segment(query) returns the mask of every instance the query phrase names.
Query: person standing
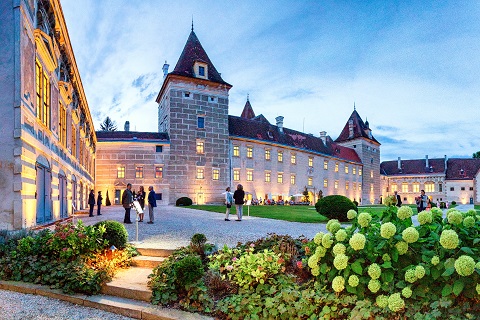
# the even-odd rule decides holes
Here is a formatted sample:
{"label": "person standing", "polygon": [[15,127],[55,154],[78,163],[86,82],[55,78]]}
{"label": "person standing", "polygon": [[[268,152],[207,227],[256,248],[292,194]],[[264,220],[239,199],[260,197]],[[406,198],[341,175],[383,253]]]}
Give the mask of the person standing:
{"label": "person standing", "polygon": [[131,190],[132,186],[131,183],[128,183],[126,188],[122,195],[122,204],[125,209],[124,223],[128,224],[132,224],[130,217],[131,206],[134,200],[134,198],[133,194]]}
{"label": "person standing", "polygon": [[148,199],[149,217],[150,221],[146,223],[151,224],[155,223],[154,222],[154,210],[153,208],[157,207],[156,200],[156,195],[153,189],[153,186],[149,186],[148,191],[149,189]]}
{"label": "person standing", "polygon": [[230,209],[233,203],[233,194],[229,191],[231,190],[230,187],[227,187],[226,189],[225,196],[226,212],[225,221],[230,221],[229,219]]}
{"label": "person standing", "polygon": [[397,207],[401,207],[402,203],[401,197],[400,196],[397,191],[394,191],[394,193],[396,200],[396,205]]}
{"label": "person standing", "polygon": [[[142,211],[144,211],[145,203],[146,193],[143,186],[140,186],[139,190],[137,194],[137,198],[136,198],[140,205],[142,209]],[[140,213],[139,216],[139,222],[143,222],[144,214],[145,213]]]}
{"label": "person standing", "polygon": [[101,212],[101,207],[103,198],[101,194],[101,191],[98,191],[97,204],[97,214],[98,216],[101,215],[100,210]]}
{"label": "person standing", "polygon": [[421,194],[419,198],[418,199],[418,204],[417,204],[419,212],[423,211],[427,208],[429,199],[428,198],[426,195],[424,190],[421,190]]}
{"label": "person standing", "polygon": [[233,198],[235,202],[237,214],[237,218],[236,221],[242,221],[243,209],[244,200],[245,196],[245,193],[241,184],[239,184],[238,183],[237,188],[233,195]]}
{"label": "person standing", "polygon": [[94,191],[92,188],[89,194],[88,203],[90,207],[89,213],[89,217],[93,217],[94,206],[95,204],[95,198]]}

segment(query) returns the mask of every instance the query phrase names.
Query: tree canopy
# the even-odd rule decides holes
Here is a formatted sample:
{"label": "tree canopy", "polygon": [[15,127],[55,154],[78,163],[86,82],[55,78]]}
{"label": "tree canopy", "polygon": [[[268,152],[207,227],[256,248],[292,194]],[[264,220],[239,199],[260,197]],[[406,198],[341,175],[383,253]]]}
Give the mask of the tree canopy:
{"label": "tree canopy", "polygon": [[117,130],[117,126],[115,122],[116,121],[111,120],[108,116],[106,118],[100,125],[102,131],[115,131]]}
{"label": "tree canopy", "polygon": [[472,154],[474,155],[471,157],[476,158],[480,158],[480,151],[478,151]]}

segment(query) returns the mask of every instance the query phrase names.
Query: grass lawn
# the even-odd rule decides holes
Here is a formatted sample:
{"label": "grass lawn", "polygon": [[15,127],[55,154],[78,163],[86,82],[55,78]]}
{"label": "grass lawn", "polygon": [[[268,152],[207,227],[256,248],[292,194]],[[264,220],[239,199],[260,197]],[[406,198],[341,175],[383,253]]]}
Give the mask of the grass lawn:
{"label": "grass lawn", "polygon": [[[386,210],[386,206],[384,205],[373,205],[369,206],[360,206],[358,207],[358,211],[359,213],[363,212],[367,212],[373,215],[377,215],[382,213],[382,212]],[[407,205],[410,206],[412,209],[414,214],[418,213],[417,212],[417,208],[416,205],[412,204],[413,205]]]}
{"label": "grass lawn", "polygon": [[[329,220],[325,217],[316,212],[315,207],[311,206],[279,206],[275,205],[273,206],[263,205],[261,206],[250,206],[250,215],[256,217],[267,218],[294,222],[313,223],[323,223]],[[212,212],[218,212],[224,214],[226,209],[225,205],[193,205],[186,208],[209,211]],[[231,218],[235,219],[236,211],[235,207],[232,207],[230,213],[233,217]],[[248,215],[248,207],[244,205],[243,212],[244,217]]]}

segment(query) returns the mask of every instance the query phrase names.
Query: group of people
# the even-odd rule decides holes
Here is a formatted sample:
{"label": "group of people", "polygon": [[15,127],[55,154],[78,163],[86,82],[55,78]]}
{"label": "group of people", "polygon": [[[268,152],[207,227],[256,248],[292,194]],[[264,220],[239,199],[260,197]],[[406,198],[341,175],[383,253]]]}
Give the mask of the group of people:
{"label": "group of people", "polygon": [[225,196],[226,212],[225,221],[230,221],[229,217],[231,205],[235,204],[236,208],[237,217],[236,221],[242,221],[243,211],[243,207],[245,200],[245,193],[241,184],[238,184],[236,189],[234,193],[231,193],[231,191],[230,186],[226,188]]}
{"label": "group of people", "polygon": [[[430,198],[426,195],[424,190],[421,190],[421,192],[420,196],[416,197],[415,198],[416,203],[417,207],[417,211],[419,212],[431,209],[432,205]],[[401,207],[402,203],[401,197],[396,190],[395,192],[394,190],[394,195],[396,199],[396,205],[397,207]]]}
{"label": "group of people", "polygon": [[[148,197],[142,185],[137,193],[136,193],[131,190],[132,186],[129,182],[126,189],[123,193],[121,203],[125,209],[124,224],[130,224],[132,223],[130,215],[130,212],[134,201],[138,201],[138,202],[143,212],[145,208],[145,200],[147,200],[148,207],[149,213],[149,219],[148,224],[154,224],[154,208],[157,207],[156,200],[156,196],[152,186],[149,186],[148,191],[149,189]],[[138,222],[143,222],[144,217],[144,213],[139,213],[139,218]]]}
{"label": "group of people", "polygon": [[94,190],[92,189],[89,194],[88,203],[90,208],[89,213],[89,217],[93,217],[94,207],[96,203],[97,205],[97,215],[100,216],[101,214],[101,207],[103,198],[101,194],[101,191],[98,191],[98,196],[96,201],[95,202],[95,197]]}

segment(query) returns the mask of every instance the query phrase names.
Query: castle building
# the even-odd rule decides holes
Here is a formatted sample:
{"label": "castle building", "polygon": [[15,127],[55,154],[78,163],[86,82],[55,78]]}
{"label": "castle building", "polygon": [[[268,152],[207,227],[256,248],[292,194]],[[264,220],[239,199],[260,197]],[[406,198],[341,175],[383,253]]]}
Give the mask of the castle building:
{"label": "castle building", "polygon": [[0,120],[0,132],[2,136],[0,143],[0,188],[3,197],[0,203],[0,229],[20,229],[49,223],[68,217],[74,209],[81,209],[85,207],[88,190],[94,186],[96,137],[89,109],[76,63],[59,0],[39,0],[35,1],[0,1],[0,13],[2,46],[0,46],[0,108],[2,116]]}

